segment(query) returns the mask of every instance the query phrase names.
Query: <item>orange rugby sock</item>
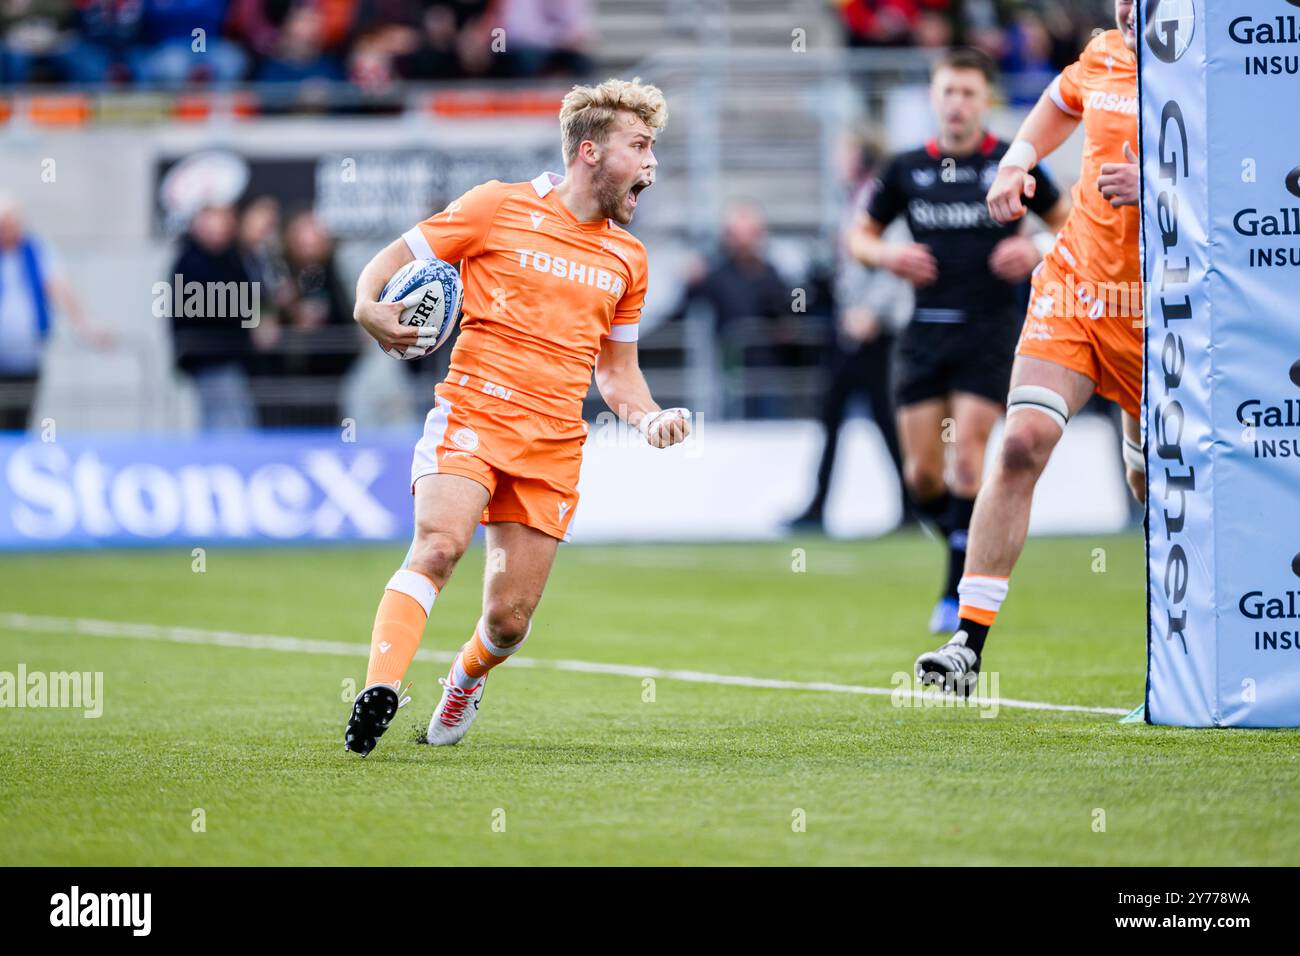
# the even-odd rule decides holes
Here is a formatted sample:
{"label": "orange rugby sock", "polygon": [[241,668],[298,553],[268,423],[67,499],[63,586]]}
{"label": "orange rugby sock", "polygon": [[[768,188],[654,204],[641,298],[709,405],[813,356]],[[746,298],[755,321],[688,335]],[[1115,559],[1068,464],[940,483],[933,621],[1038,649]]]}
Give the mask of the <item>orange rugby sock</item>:
{"label": "orange rugby sock", "polygon": [[419,572],[403,569],[396,572],[390,580],[378,607],[372,632],[371,650],[365,685],[388,684],[400,692],[400,684],[418,649],[437,590],[432,580]]}
{"label": "orange rugby sock", "polygon": [[[474,687],[489,670],[502,663],[517,651],[527,638],[529,632],[517,643],[507,648],[497,647],[485,636],[483,624],[480,620],[470,640],[461,649],[453,663],[451,671],[451,683],[466,690]],[[528,630],[531,631],[531,622]]]}

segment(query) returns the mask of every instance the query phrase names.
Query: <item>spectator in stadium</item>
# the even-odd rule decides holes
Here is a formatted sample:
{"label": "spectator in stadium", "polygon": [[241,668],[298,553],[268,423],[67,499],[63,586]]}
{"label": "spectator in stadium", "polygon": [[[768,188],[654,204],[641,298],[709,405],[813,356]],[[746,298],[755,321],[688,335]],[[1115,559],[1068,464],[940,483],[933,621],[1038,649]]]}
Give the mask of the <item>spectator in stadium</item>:
{"label": "spectator in stadium", "polygon": [[205,81],[220,85],[230,85],[242,79],[248,67],[248,57],[238,44],[221,36],[229,0],[144,0],[143,43],[132,50],[129,56],[133,75],[137,82],[149,86],[176,86]]}
{"label": "spectator in stadium", "polygon": [[71,29],[75,13],[71,0],[0,0],[0,83],[19,84],[39,82],[56,82],[65,79],[65,66],[62,59],[76,38]]}
{"label": "spectator in stadium", "polygon": [[916,40],[915,32],[923,12],[948,13],[951,0],[837,0],[838,12],[845,30],[847,44],[854,47],[903,46],[915,45]]}
{"label": "spectator in stadium", "polygon": [[1043,17],[1031,8],[1018,14],[1006,33],[1001,63],[1008,102],[1014,106],[1031,107],[1059,71],[1053,62],[1054,42]]}
{"label": "spectator in stadium", "polygon": [[237,245],[240,258],[250,280],[259,286],[260,322],[252,329],[253,345],[260,353],[275,348],[279,343],[282,318],[294,300],[294,290],[282,249],[280,204],[273,196],[260,196],[247,203],[239,217]]}
{"label": "spectator in stadium", "polygon": [[[338,392],[341,381],[356,359],[360,345],[348,300],[337,271],[333,237],[314,213],[306,211],[293,215],[286,224],[284,246],[292,298],[285,312],[277,368],[280,374],[320,379],[331,383],[331,401],[309,396],[300,404],[292,423],[336,424],[338,420]],[[323,393],[313,390],[314,397]]]}
{"label": "spectator in stadium", "polygon": [[285,255],[292,293],[286,319],[287,326],[302,332],[311,332],[331,327],[347,328],[349,348],[344,351],[344,359],[340,362],[336,356],[324,356],[312,367],[337,374],[349,366],[355,354],[355,325],[352,319],[349,300],[344,292],[335,263],[334,239],[318,217],[310,211],[302,211],[290,218],[285,229]]}
{"label": "spectator in stadium", "polygon": [[256,408],[247,373],[253,350],[251,327],[261,316],[248,317],[235,313],[223,290],[232,290],[249,302],[253,287],[236,245],[237,219],[235,209],[227,205],[209,205],[195,213],[167,278],[182,287],[175,297],[182,297],[197,282],[204,292],[197,302],[186,300],[190,308],[170,309],[176,367],[191,377],[198,391],[203,429],[246,430],[257,425]]}
{"label": "spectator in stadium", "polygon": [[143,41],[143,4],[116,0],[76,0],[70,41],[61,48],[57,60],[62,80],[82,84],[98,84],[108,82],[126,82],[130,77],[127,59],[129,51]]}
{"label": "spectator in stadium", "polygon": [[590,60],[587,53],[593,38],[592,8],[590,0],[502,0],[500,11],[500,24],[504,31],[505,49],[500,55],[504,60],[506,75],[522,77],[583,74],[590,69]]}
{"label": "spectator in stadium", "polygon": [[282,247],[280,202],[273,196],[265,195],[254,198],[245,205],[239,217],[238,236],[239,251],[250,278],[261,283],[263,296],[277,313],[285,309],[293,295]]}
{"label": "spectator in stadium", "polygon": [[0,388],[0,431],[26,429],[40,367],[41,357],[56,316],[66,317],[81,338],[95,348],[105,348],[112,344],[111,335],[90,325],[79,300],[63,276],[59,261],[52,248],[25,227],[20,207],[12,197],[0,193]]}
{"label": "spectator in stadium", "polygon": [[905,524],[911,520],[896,427],[890,380],[890,364],[896,332],[906,323],[912,306],[912,295],[905,281],[883,270],[867,269],[849,254],[843,238],[861,210],[866,208],[871,185],[883,156],[871,137],[862,137],[848,143],[844,165],[846,204],[837,243],[837,271],[835,287],[835,324],[828,353],[829,367],[821,414],[825,440],[818,465],[814,495],[808,507],[790,523],[793,529],[821,530],[839,443],[839,432],[853,399],[862,398],[883,438],[898,479],[899,511]]}
{"label": "spectator in stadium", "polygon": [[322,49],[335,53],[340,51],[348,41],[357,13],[357,0],[231,0],[230,14],[227,24],[230,34],[238,39],[256,58],[263,59],[277,57],[283,45],[285,31],[298,10],[309,9],[315,13],[318,26],[318,41]]}
{"label": "spectator in stadium", "polygon": [[26,429],[39,373],[41,358],[56,316],[67,318],[80,338],[95,348],[105,348],[112,344],[112,336],[90,325],[79,300],[64,277],[58,258],[50,246],[26,228],[20,207],[13,198],[0,193],[0,431]]}
{"label": "spectator in stadium", "polygon": [[[766,256],[765,245],[767,235],[765,215],[757,203],[746,201],[734,204],[725,212],[720,245],[710,260],[698,260],[691,266],[683,302],[675,314],[681,316],[695,299],[707,303],[713,315],[715,333],[722,347],[724,373],[733,376],[781,365],[785,357],[782,346],[787,336],[781,322],[791,319],[791,289]],[[769,396],[749,396],[744,405],[743,414],[776,416],[780,404]]]}
{"label": "spectator in stadium", "polygon": [[[396,79],[446,80],[486,71],[491,41],[481,33],[496,0],[362,0],[357,12],[354,38],[349,57],[349,75],[355,81],[367,87],[382,86]],[[484,48],[476,52],[473,48],[477,44]]]}
{"label": "spectator in stadium", "polygon": [[301,82],[311,80],[343,80],[345,75],[342,62],[327,49],[326,19],[314,5],[299,4],[290,9],[277,36],[273,49],[263,61],[255,77],[262,82]]}

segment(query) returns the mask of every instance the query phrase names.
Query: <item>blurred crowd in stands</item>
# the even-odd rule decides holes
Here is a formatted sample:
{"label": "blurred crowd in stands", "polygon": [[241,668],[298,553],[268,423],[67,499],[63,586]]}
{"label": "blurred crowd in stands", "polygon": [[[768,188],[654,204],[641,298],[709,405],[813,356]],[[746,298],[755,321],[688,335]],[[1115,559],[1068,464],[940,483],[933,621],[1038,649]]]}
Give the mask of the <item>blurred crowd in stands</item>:
{"label": "blurred crowd in stands", "polygon": [[975,46],[990,55],[1000,66],[1007,98],[1015,105],[1031,105],[1056,73],[1073,61],[1096,28],[1113,26],[1113,0],[834,0],[850,47],[900,47],[919,46],[939,49],[957,45]]}
{"label": "blurred crowd in stands", "polygon": [[[0,82],[11,84],[75,83],[164,87],[200,83],[222,85],[245,81],[349,80],[369,89],[394,81],[583,75],[590,66],[596,0],[0,0]],[[1109,0],[827,0],[841,23],[845,41],[850,47],[947,46],[959,43],[980,47],[1001,63],[1012,102],[1030,102],[1053,74],[1072,60],[1092,29],[1107,22]]]}
{"label": "blurred crowd in stands", "polygon": [[567,75],[584,72],[592,33],[592,0],[0,0],[0,82],[16,85],[53,83],[131,85],[166,88],[194,84],[227,85],[243,81],[274,82],[345,79],[369,88],[393,81]]}
{"label": "blurred crowd in stands", "polygon": [[[265,195],[239,206],[209,205],[195,213],[167,277],[182,289],[195,281],[205,288],[248,288],[257,312],[241,321],[214,321],[206,310],[193,316],[170,309],[176,364],[197,386],[203,427],[231,429],[281,425],[338,424],[338,384],[357,358],[362,338],[352,318],[351,289],[341,280],[335,261],[335,239],[312,211],[299,211],[283,220],[279,202]],[[276,393],[260,401],[253,383],[276,383]]]}
{"label": "blurred crowd in stands", "polygon": [[[155,85],[332,78],[379,84],[396,79],[559,75],[587,70],[594,0],[0,0],[0,76],[9,82],[138,83]],[[272,196],[255,196],[230,206],[209,206],[194,214],[166,276],[207,284],[256,285],[259,316],[252,325],[179,315],[171,319],[176,367],[196,384],[205,428],[339,423],[341,383],[364,344],[351,317],[351,291],[335,263],[335,239],[311,211],[286,213]],[[715,248],[700,251],[682,277],[682,296],[669,322],[695,309],[707,313],[728,393],[745,396],[723,414],[751,418],[821,416],[829,437],[815,507],[825,497],[839,424],[854,397],[868,404],[897,460],[886,384],[891,343],[909,312],[909,291],[891,276],[857,267],[833,241],[806,276],[781,275],[774,265],[761,204],[743,201],[727,210]],[[975,45],[1002,62],[1002,88],[1012,103],[1031,104],[1056,73],[1076,57],[1093,29],[1110,25],[1111,0],[829,0],[851,47]],[[52,249],[24,229],[16,202],[0,198],[0,394],[0,411],[0,430],[26,423],[42,348],[55,312],[66,315],[86,338],[105,339],[86,323]],[[857,209],[881,156],[868,136],[854,144],[842,175],[846,215]],[[509,39],[505,55],[492,54],[492,32],[504,28]],[[193,55],[195,29],[205,30],[206,56]],[[805,298],[795,309],[790,295],[796,286]]]}

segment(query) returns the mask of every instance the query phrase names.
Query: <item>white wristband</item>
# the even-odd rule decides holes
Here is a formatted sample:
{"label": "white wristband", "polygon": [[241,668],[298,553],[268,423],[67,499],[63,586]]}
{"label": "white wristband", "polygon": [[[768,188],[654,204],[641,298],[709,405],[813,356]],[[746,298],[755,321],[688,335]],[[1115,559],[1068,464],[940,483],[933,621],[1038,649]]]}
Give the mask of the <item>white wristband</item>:
{"label": "white wristband", "polygon": [[1034,146],[1026,140],[1018,139],[1010,145],[998,165],[999,170],[1008,167],[1020,168],[1027,171],[1031,170],[1037,165],[1038,155]]}
{"label": "white wristband", "polygon": [[1146,462],[1142,448],[1126,435],[1123,440],[1122,450],[1123,460],[1128,469],[1145,474],[1146,470]]}

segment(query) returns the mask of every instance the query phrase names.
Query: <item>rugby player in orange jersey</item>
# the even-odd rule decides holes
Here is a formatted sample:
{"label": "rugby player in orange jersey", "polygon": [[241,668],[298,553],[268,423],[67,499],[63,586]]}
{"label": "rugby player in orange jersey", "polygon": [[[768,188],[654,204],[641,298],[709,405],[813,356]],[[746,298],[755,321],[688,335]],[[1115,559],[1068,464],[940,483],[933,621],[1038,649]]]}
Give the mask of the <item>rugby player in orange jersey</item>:
{"label": "rugby player in orange jersey", "polygon": [[377,611],[365,687],[355,700],[345,733],[345,747],[364,756],[371,751],[400,706],[401,682],[416,652],[434,601],[450,578],[480,522],[486,525],[487,560],[482,615],[449,669],[425,740],[434,745],[457,744],[476,718],[488,671],[518,651],[528,633],[560,540],[567,539],[578,497],[577,482],[587,428],[580,414],[593,375],[606,403],[658,449],[682,442],[690,432],[689,411],[658,408],[637,363],[637,329],[647,285],[647,252],[638,240],[618,225],[630,223],[641,192],[655,180],[654,139],[667,120],[665,98],[655,86],[613,79],[594,87],[573,87],[559,111],[565,176],[545,172],[530,182],[480,184],[376,254],[357,279],[356,321],[385,348],[415,344],[418,330],[398,324],[401,305],[377,302],[386,280],[415,257],[461,262],[464,299],[460,334],[414,455],[412,475],[416,532],[405,562],[389,581]]}
{"label": "rugby player in orange jersey", "polygon": [[1036,184],[1031,172],[1038,161],[1061,146],[1082,121],[1085,139],[1081,176],[1073,191],[1073,208],[1052,249],[1034,274],[1029,309],[1016,351],[1002,442],[992,473],[979,492],[972,517],[965,568],[959,587],[959,626],[947,644],[916,659],[916,676],[924,683],[967,694],[974,690],[988,633],[1008,592],[1009,576],[1025,545],[1034,488],[1069,419],[1096,393],[1119,404],[1124,413],[1124,458],[1130,487],[1139,500],[1146,498],[1138,420],[1142,392],[1143,340],[1139,252],[1138,169],[1132,146],[1139,140],[1135,0],[1115,0],[1116,29],[1096,35],[1079,58],[1053,82],[1026,119],[1003,159],[987,198],[991,217],[1003,223],[1025,216],[1024,196],[1033,197]]}

